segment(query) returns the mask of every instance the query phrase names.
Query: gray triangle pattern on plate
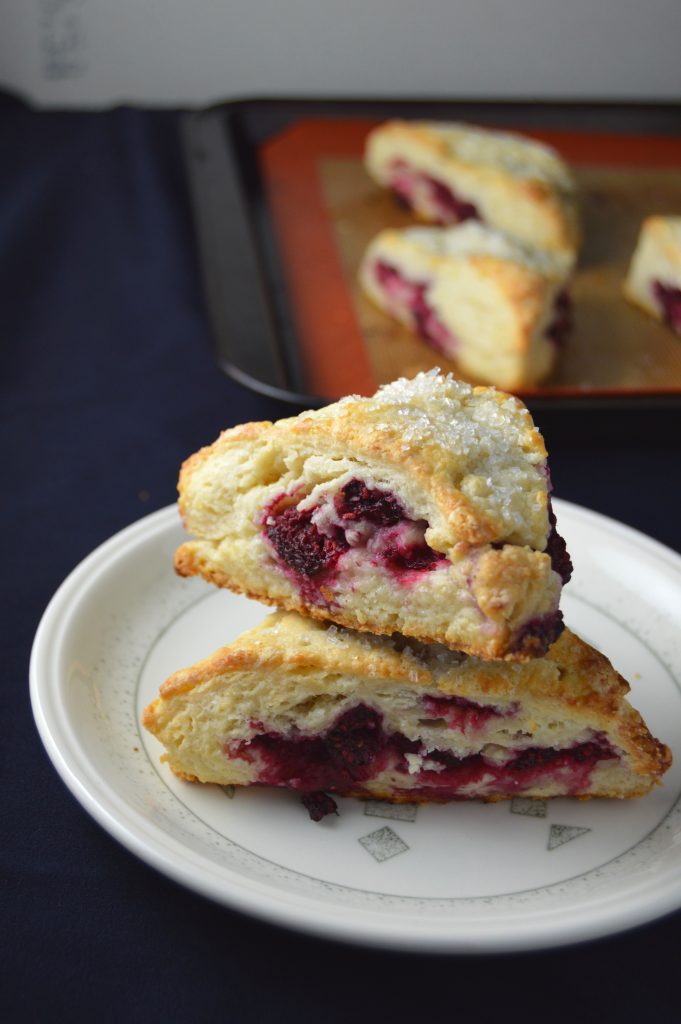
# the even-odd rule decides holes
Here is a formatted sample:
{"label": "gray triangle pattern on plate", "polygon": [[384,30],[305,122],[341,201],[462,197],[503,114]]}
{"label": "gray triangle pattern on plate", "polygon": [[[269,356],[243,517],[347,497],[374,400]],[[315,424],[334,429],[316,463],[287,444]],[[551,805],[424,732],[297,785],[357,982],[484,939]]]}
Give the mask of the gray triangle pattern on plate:
{"label": "gray triangle pattern on plate", "polygon": [[571,841],[586,833],[591,832],[591,828],[558,824],[554,824],[550,826],[548,844],[547,849],[550,851]]}

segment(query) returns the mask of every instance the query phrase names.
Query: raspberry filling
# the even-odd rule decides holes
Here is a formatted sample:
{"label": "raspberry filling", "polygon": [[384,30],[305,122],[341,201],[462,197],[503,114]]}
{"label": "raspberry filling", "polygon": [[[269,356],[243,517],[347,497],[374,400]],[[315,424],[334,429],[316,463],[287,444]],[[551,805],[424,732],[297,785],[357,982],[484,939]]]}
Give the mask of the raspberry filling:
{"label": "raspberry filling", "polygon": [[457,346],[456,338],[439,319],[427,302],[425,296],[429,283],[410,281],[401,275],[397,269],[379,260],[375,265],[374,272],[379,285],[388,296],[390,306],[395,313],[407,313],[411,317],[414,329],[420,337],[438,351],[446,355],[453,355]]}
{"label": "raspberry filling", "polygon": [[[463,733],[478,731],[486,726],[490,719],[513,716],[519,708],[517,704],[512,705],[509,709],[500,709],[492,706],[482,705],[459,696],[439,696],[430,695],[423,698],[423,704],[428,717],[437,720],[443,720],[449,729],[453,729]],[[423,719],[422,724],[426,725],[428,720]]]}
{"label": "raspberry filling", "polygon": [[565,627],[561,610],[543,616],[534,618],[523,624],[514,637],[512,646],[508,649],[512,653],[521,653],[536,657],[541,657],[563,632]]}
{"label": "raspberry filling", "polygon": [[415,752],[419,745],[397,734],[389,736],[384,733],[380,713],[365,705],[359,704],[338,717],[332,726],[323,733],[314,736],[286,735],[274,732],[255,735],[252,739],[229,744],[228,756],[259,764],[258,784],[289,787],[303,792],[338,791],[350,788],[367,781],[394,763],[399,763],[407,752]]}
{"label": "raspberry filling", "polygon": [[652,288],[653,294],[661,310],[663,319],[665,324],[677,332],[681,333],[681,289],[672,285],[666,284],[656,279],[652,284]]}
{"label": "raspberry filling", "polygon": [[[565,628],[562,612],[557,611],[529,620],[517,631],[510,649],[512,653],[522,653],[533,656],[543,656],[552,643],[556,641]],[[553,510],[550,495],[552,487],[547,467],[547,476],[549,495],[547,499],[547,506],[549,529],[546,552],[550,556],[552,569],[561,577],[563,585],[567,584],[571,578],[573,567],[564,538],[556,531],[557,520]]]}
{"label": "raspberry filling", "polygon": [[557,295],[554,301],[553,317],[545,332],[545,336],[559,348],[563,347],[567,336],[571,333],[573,325],[573,317],[572,300],[567,290],[563,289]]}
{"label": "raspberry filling", "polygon": [[550,556],[553,570],[560,575],[564,585],[570,581],[573,570],[573,566],[564,538],[556,531],[557,520],[553,510],[550,495],[547,501],[548,520],[550,528],[546,551]]}
{"label": "raspberry filling", "polygon": [[267,527],[267,534],[282,560],[297,573],[304,576],[314,576],[335,566],[341,554],[349,548],[341,530],[336,537],[324,535],[312,521],[313,509],[301,511],[296,508],[288,508],[276,517],[276,523]]}
{"label": "raspberry filling", "polygon": [[384,543],[380,555],[383,562],[397,578],[402,573],[427,571],[435,568],[446,560],[446,556],[429,547],[425,542],[421,540],[420,530],[417,526],[413,533],[409,531],[393,531],[390,539],[383,538]]}
{"label": "raspberry filling", "polygon": [[391,166],[390,187],[401,202],[409,208],[419,206],[417,196],[423,197],[432,213],[442,225],[449,225],[459,223],[470,219],[482,220],[478,210],[475,205],[457,196],[449,186],[426,174],[415,170],[402,160],[395,160]]}
{"label": "raspberry filling", "polygon": [[307,810],[312,821],[318,822],[328,815],[335,813],[337,815],[337,804],[330,795],[320,791],[315,791],[302,794],[301,802]]}
{"label": "raspberry filling", "polygon": [[342,570],[341,557],[351,549],[364,548],[370,561],[389,570],[401,584],[407,586],[414,582],[417,574],[434,569],[448,561],[445,556],[429,547],[425,540],[426,521],[410,519],[395,494],[377,488],[370,488],[360,479],[351,479],[332,501],[327,500],[309,509],[289,507],[278,513],[273,505],[264,515],[264,532],[277,555],[299,587],[305,599],[317,603],[326,602],[337,571]]}
{"label": "raspberry filling", "polygon": [[[340,715],[325,732],[310,736],[294,733],[264,732],[250,739],[229,744],[226,754],[258,766],[257,784],[291,788],[307,794],[306,805],[315,821],[334,810],[335,805],[325,792],[371,796],[366,784],[386,771],[405,776],[405,786],[392,782],[393,794],[439,801],[519,794],[531,788],[557,781],[564,795],[580,795],[588,789],[592,770],[598,762],[615,758],[617,754],[602,736],[566,748],[534,747],[506,751],[502,760],[479,753],[458,757],[448,750],[426,750],[419,740],[412,740],[398,732],[385,732],[382,714],[370,706],[359,704]],[[500,712],[496,709],[473,705],[483,717],[481,724]],[[456,707],[449,698],[434,696],[427,700],[446,700],[449,707]]]}
{"label": "raspberry filling", "polygon": [[336,498],[334,504],[339,517],[344,523],[358,522],[364,520],[378,526],[394,526],[406,517],[403,507],[394,495],[376,488],[368,488],[364,482],[358,479],[353,479],[347,484]]}

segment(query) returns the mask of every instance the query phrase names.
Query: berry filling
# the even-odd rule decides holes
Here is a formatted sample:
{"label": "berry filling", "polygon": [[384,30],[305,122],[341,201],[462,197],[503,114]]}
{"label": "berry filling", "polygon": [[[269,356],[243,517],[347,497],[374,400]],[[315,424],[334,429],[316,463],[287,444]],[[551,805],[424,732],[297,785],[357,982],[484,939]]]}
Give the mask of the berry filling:
{"label": "berry filling", "polygon": [[512,645],[509,649],[511,653],[522,653],[527,655],[539,657],[543,656],[551,645],[559,638],[565,627],[561,610],[543,616],[532,619],[526,622],[515,635]]}
{"label": "berry filling", "polygon": [[419,205],[417,196],[427,204],[429,212],[443,225],[456,224],[470,219],[482,220],[478,210],[475,205],[457,196],[449,186],[426,174],[415,170],[402,160],[395,160],[391,166],[390,186],[400,202],[410,209]]}
{"label": "berry filling", "polygon": [[313,736],[285,735],[274,732],[255,735],[250,741],[241,741],[230,745],[227,752],[232,759],[236,757],[259,765],[258,784],[284,786],[305,792],[333,791],[337,792],[365,782],[391,765],[403,759],[405,752],[416,752],[418,745],[397,734],[387,737],[383,730],[381,716],[373,708],[360,704],[340,715],[326,732]]}
{"label": "berry filling", "polygon": [[[556,611],[540,617],[534,618],[524,623],[516,634],[511,649],[511,653],[522,653],[533,656],[543,656],[550,645],[556,641],[565,628],[562,613]],[[546,470],[549,495],[547,499],[547,506],[549,529],[546,552],[550,556],[552,569],[561,577],[563,585],[567,584],[571,578],[573,567],[564,539],[556,530],[557,521],[552,506],[550,495],[552,488],[547,466]]]}
{"label": "berry filling", "polygon": [[[335,810],[335,803],[325,792],[371,795],[365,785],[387,771],[404,776],[405,786],[391,782],[392,793],[438,801],[519,794],[536,787],[556,782],[564,795],[579,795],[588,790],[592,770],[597,763],[618,757],[605,738],[596,735],[592,740],[563,748],[535,746],[517,750],[495,747],[496,754],[481,752],[460,757],[447,750],[426,750],[420,741],[410,739],[398,732],[386,732],[381,714],[374,708],[361,703],[341,714],[325,732],[310,736],[293,733],[264,732],[250,739],[229,744],[226,752],[229,757],[241,759],[258,766],[257,784],[291,788],[306,794],[304,801],[314,821]],[[486,721],[499,711],[465,701],[457,709],[469,714],[472,707],[479,714],[489,711]],[[450,698],[428,697],[439,706],[444,699],[449,710],[457,707]]]}
{"label": "berry filling", "polygon": [[336,802],[328,794],[321,792],[313,792],[309,793],[304,793],[301,798],[303,805],[307,810],[312,821],[317,822],[321,820],[328,815],[333,814],[338,814]]}
{"label": "berry filling", "polygon": [[364,482],[358,479],[352,479],[336,497],[334,502],[339,518],[345,522],[354,522],[365,520],[377,526],[394,526],[406,517],[403,507],[393,494],[374,488],[368,488]]}
{"label": "berry filling", "polygon": [[661,281],[657,280],[652,283],[653,294],[661,310],[664,323],[677,332],[681,333],[681,289],[673,285],[666,284]]}
{"label": "berry filling", "polygon": [[447,561],[445,556],[429,547],[425,540],[426,521],[409,519],[397,496],[388,491],[368,487],[360,479],[351,479],[332,500],[325,499],[316,506],[303,510],[291,506],[276,512],[277,501],[267,509],[264,516],[264,534],[291,577],[299,587],[305,599],[314,603],[326,603],[337,572],[342,570],[342,556],[352,549],[364,548],[371,563],[388,569],[401,585],[407,586],[415,582],[419,574],[436,568]]}
{"label": "berry filling", "polygon": [[550,556],[553,570],[560,575],[564,585],[570,581],[573,570],[573,565],[563,537],[556,530],[557,521],[552,506],[551,500],[549,495],[547,503],[548,517],[550,529],[547,543],[546,552]]}
{"label": "berry filling", "polygon": [[[449,729],[453,729],[464,733],[478,731],[485,727],[491,719],[511,716],[517,712],[518,708],[517,704],[512,705],[509,709],[500,709],[492,706],[482,705],[458,696],[427,695],[422,701],[427,715],[434,720],[443,720]],[[428,720],[422,720],[422,724],[426,724]]]}
{"label": "berry filling", "polygon": [[561,290],[557,295],[554,301],[553,317],[545,332],[545,336],[559,348],[563,346],[567,337],[572,332],[573,322],[572,300],[567,290]]}
{"label": "berry filling", "polygon": [[412,542],[405,542],[404,532],[384,546],[380,556],[388,568],[396,575],[406,571],[421,572],[436,568],[438,564],[446,560],[446,556],[429,547],[424,541],[418,539]]}
{"label": "berry filling", "polygon": [[300,511],[296,508],[288,508],[276,517],[275,523],[267,527],[266,532],[281,559],[295,572],[305,576],[313,576],[334,567],[340,556],[349,547],[341,532],[338,537],[330,537],[322,533],[312,521],[313,510]]}
{"label": "berry filling", "polygon": [[452,355],[456,348],[456,339],[440,320],[426,301],[425,294],[428,288],[428,282],[421,283],[408,280],[401,275],[397,269],[388,264],[379,261],[375,265],[375,274],[378,282],[389,298],[389,304],[395,312],[408,313],[412,319],[413,327],[420,337],[438,351],[446,355]]}

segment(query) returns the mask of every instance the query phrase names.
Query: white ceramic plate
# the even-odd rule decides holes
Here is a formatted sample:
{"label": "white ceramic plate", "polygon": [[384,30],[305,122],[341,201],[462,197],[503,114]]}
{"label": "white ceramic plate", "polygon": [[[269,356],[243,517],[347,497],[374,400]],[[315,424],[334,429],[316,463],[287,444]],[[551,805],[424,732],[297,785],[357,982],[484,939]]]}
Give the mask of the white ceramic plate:
{"label": "white ceramic plate", "polygon": [[85,809],[126,847],[175,880],[215,900],[278,923],[342,939],[415,950],[498,951],[540,948],[605,935],[652,919],[681,906],[681,646],[681,557],[645,536],[590,511],[557,500],[555,508],[577,570],[562,599],[567,623],[605,653],[632,684],[632,699],[653,732],[671,746],[677,759],[662,785],[643,800],[617,802],[568,800],[410,807],[341,799],[339,816],[312,824],[296,795],[276,790],[231,790],[180,782],[160,762],[161,747],[139,727],[140,713],[170,673],[207,655],[268,614],[264,607],[199,581],[176,578],[171,555],[184,536],[173,506],[133,524],[96,550],[70,575],[50,603],[36,635],[31,663],[31,692],[37,727],[58,772]]}

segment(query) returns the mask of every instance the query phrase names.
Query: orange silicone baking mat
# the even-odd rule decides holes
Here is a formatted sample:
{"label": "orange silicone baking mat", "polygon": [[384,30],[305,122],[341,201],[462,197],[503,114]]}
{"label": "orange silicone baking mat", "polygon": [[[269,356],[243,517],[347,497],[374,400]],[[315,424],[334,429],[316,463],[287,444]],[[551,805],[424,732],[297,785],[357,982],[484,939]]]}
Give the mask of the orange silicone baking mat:
{"label": "orange silicone baking mat", "polygon": [[[377,121],[351,118],[303,118],[260,147],[260,167],[279,249],[308,390],[332,400],[348,393],[370,394],[382,383],[438,365],[460,377],[457,368],[371,304],[357,286],[357,271],[365,246],[381,228],[413,225],[414,217],[371,181],[362,165],[363,140]],[[584,240],[573,284],[574,328],[551,376],[539,387],[522,392],[526,396],[567,397],[681,394],[681,338],[622,299],[621,288],[643,217],[657,213],[681,213],[681,139],[675,137],[593,133],[523,128],[520,123],[513,129],[554,146],[572,168],[579,186]]]}

